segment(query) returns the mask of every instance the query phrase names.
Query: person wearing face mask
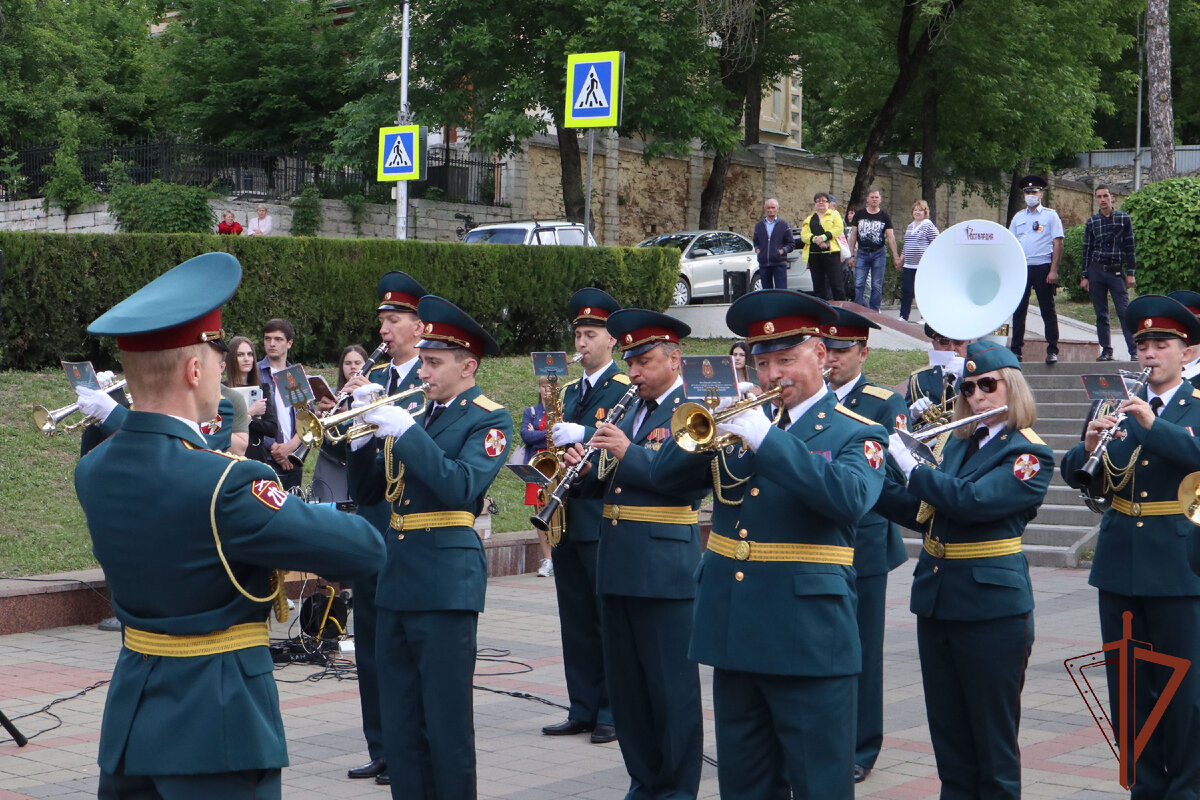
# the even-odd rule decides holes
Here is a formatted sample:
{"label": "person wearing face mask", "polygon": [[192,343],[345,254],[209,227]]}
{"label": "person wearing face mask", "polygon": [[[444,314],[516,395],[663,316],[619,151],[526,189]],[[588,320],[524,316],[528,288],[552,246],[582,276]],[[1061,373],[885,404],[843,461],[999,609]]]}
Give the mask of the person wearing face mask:
{"label": "person wearing face mask", "polygon": [[1064,232],[1061,220],[1057,212],[1042,205],[1043,194],[1048,182],[1038,175],[1028,175],[1021,179],[1021,186],[1027,208],[1014,216],[1009,227],[1020,243],[1025,253],[1028,267],[1027,286],[1013,316],[1012,351],[1021,362],[1030,287],[1035,292],[1043,321],[1045,337],[1047,341],[1045,362],[1050,365],[1058,361],[1059,328],[1054,299],[1058,282],[1058,266],[1063,246]]}

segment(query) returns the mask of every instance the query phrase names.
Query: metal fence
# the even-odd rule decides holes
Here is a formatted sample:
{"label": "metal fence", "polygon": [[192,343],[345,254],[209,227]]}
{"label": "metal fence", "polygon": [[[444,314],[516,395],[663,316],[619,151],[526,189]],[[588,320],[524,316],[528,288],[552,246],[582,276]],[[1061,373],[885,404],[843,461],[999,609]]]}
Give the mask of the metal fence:
{"label": "metal fence", "polygon": [[[1096,150],[1082,152],[1077,155],[1076,166],[1086,168],[1096,168],[1134,166],[1135,150],[1131,148],[1123,149]],[[1200,169],[1200,145],[1176,146],[1175,151],[1175,170],[1177,174],[1187,174]],[[1150,147],[1143,147],[1140,160],[1142,168],[1149,170],[1151,162]]]}
{"label": "metal fence", "polygon": [[[122,161],[132,183],[145,184],[156,178],[168,183],[202,186],[223,195],[253,199],[285,201],[299,195],[307,184],[316,183],[324,196],[337,197],[359,191],[372,200],[382,189],[373,177],[352,169],[328,170],[309,153],[289,154],[166,140],[162,141],[112,144],[80,151],[80,160],[86,181],[105,192],[110,180],[104,168],[114,161]],[[428,196],[465,203],[495,205],[500,203],[500,179],[503,163],[438,145],[428,150],[425,180],[412,184],[412,196]],[[56,145],[39,145],[17,149],[14,162],[23,181],[20,188],[0,185],[0,199],[43,196]]]}

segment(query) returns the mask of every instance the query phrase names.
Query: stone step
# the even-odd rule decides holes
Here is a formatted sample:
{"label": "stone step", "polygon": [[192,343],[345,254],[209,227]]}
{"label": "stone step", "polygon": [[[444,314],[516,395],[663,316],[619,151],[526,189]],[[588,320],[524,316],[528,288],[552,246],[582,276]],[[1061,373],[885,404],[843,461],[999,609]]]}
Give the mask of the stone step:
{"label": "stone step", "polygon": [[1138,372],[1137,362],[1131,361],[1116,360],[1112,362],[1098,362],[1092,361],[1083,362],[1062,362],[1052,365],[1036,362],[1022,363],[1022,371],[1027,379],[1051,375],[1067,375],[1098,374],[1123,370]]}
{"label": "stone step", "polygon": [[1033,429],[1050,445],[1049,436],[1067,435],[1073,436],[1076,442],[1083,427],[1083,414],[1076,418],[1039,418]]}
{"label": "stone step", "polygon": [[1084,505],[1081,499],[1078,504],[1061,504],[1045,503],[1039,508],[1035,521],[1039,526],[1055,526],[1059,525],[1089,527],[1098,523],[1099,518]]}
{"label": "stone step", "polygon": [[[1040,425],[1042,420],[1059,419],[1072,419],[1081,421],[1090,409],[1090,403],[1085,400],[1080,402],[1065,402],[1061,403],[1051,402],[1037,402],[1037,411]],[[1036,393],[1035,401],[1039,400]]]}
{"label": "stone step", "polygon": [[1035,401],[1040,409],[1042,404],[1089,404],[1088,398],[1081,385],[1070,388],[1051,388],[1037,389],[1032,387]]}
{"label": "stone step", "polygon": [[1084,388],[1083,383],[1080,375],[1054,375],[1052,376],[1027,376],[1026,381],[1034,392],[1046,389],[1071,389],[1078,390],[1082,395]]}

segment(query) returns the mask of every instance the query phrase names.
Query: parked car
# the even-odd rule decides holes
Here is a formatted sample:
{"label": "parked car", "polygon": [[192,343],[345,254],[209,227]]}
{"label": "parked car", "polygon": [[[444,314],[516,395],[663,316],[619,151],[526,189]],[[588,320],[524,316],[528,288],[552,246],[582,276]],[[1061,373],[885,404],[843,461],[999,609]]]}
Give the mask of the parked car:
{"label": "parked car", "polygon": [[[724,296],[724,272],[729,271],[746,271],[748,289],[752,291],[761,288],[761,281],[758,275],[757,261],[752,242],[742,235],[727,231],[688,231],[657,235],[638,243],[638,247],[671,247],[680,250],[680,273],[673,295],[674,305],[686,305],[698,299]],[[796,261],[788,273],[788,288],[812,291],[812,282],[802,262]]]}
{"label": "parked car", "polygon": [[[473,228],[464,235],[463,243],[517,244],[522,245],[574,245],[581,246],[585,244],[585,233],[583,224],[567,221],[550,221],[523,220],[484,224]],[[592,246],[598,246],[594,237],[589,233],[586,237],[586,243]]]}

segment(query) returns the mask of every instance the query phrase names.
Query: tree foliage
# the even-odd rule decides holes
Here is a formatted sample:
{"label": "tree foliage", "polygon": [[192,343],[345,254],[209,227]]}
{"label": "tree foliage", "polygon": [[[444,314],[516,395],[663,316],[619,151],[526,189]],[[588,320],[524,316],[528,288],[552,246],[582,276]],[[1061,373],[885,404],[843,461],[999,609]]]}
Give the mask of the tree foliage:
{"label": "tree foliage", "polygon": [[78,133],[79,121],[74,111],[61,111],[58,116],[58,147],[54,153],[52,162],[46,169],[50,178],[45,187],[47,205],[51,204],[59,206],[69,215],[82,206],[95,201],[97,197],[96,191],[85,179],[79,157],[80,142]]}
{"label": "tree foliage", "polygon": [[1170,179],[1150,184],[1129,196],[1122,205],[1122,210],[1129,213],[1136,233],[1138,265],[1137,277],[1139,293],[1168,293],[1177,289],[1200,287],[1200,249],[1195,246],[1200,237],[1200,178],[1187,177]]}
{"label": "tree foliage", "polygon": [[109,194],[108,203],[109,214],[116,220],[121,231],[131,233],[211,233],[215,222],[213,211],[207,201],[207,191],[201,187],[165,183],[155,178],[149,184],[133,185],[126,180],[117,182]]}

